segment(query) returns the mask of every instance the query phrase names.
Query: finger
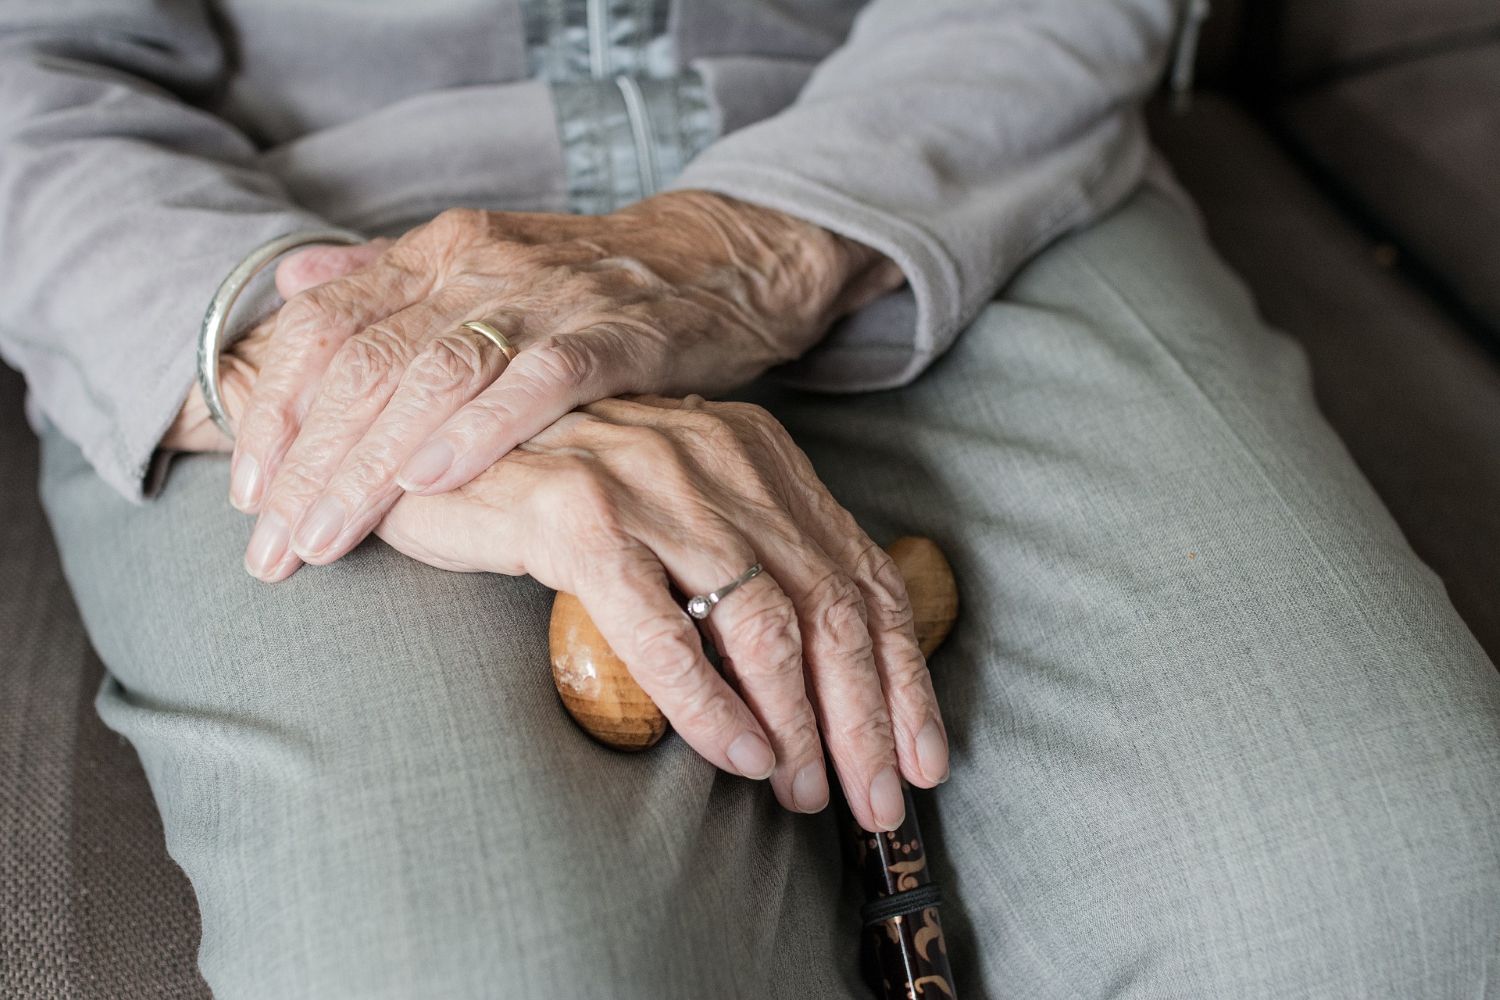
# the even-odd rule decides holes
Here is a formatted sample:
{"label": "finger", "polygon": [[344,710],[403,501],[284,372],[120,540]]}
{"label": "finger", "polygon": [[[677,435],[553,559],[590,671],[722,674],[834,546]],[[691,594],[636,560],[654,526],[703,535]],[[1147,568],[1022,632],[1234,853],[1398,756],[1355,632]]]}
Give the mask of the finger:
{"label": "finger", "polygon": [[872,653],[872,645],[863,598],[856,584],[810,540],[789,523],[778,532],[761,532],[761,545],[775,574],[797,609],[813,703],[828,750],[852,813],[865,830],[894,830],[904,818],[904,802],[897,769],[898,761],[888,708]]}
{"label": "finger", "polygon": [[348,452],[318,498],[310,504],[293,529],[293,549],[305,562],[322,565],[342,557],[371,532],[402,493],[394,478],[398,467],[444,420],[492,382],[506,365],[506,357],[490,339],[462,327],[429,341],[407,367],[391,399],[362,439]]}
{"label": "finger", "polygon": [[890,556],[869,538],[843,509],[821,518],[810,514],[801,521],[860,590],[866,609],[875,662],[891,718],[901,771],[908,781],[921,787],[932,787],[947,780],[950,762],[948,738],[926,661],[918,644],[913,625],[912,609],[903,577]]}
{"label": "finger", "polygon": [[[776,581],[774,573],[764,571],[727,595],[723,603],[714,607],[705,622],[738,691],[768,733],[778,764],[771,782],[777,798],[786,808],[814,814],[828,805],[829,789],[816,716],[809,700],[803,666],[803,645],[796,607]],[[676,584],[686,594],[704,594],[728,584],[764,558],[733,528],[716,518],[702,519],[689,531],[666,533],[651,543]]]}
{"label": "finger", "polygon": [[423,495],[441,493],[463,485],[521,443],[528,440],[575,407],[632,390],[637,355],[625,330],[601,325],[587,330],[555,336],[521,351],[494,383],[456,414],[411,456],[396,476],[403,489]]}
{"label": "finger", "polygon": [[[741,509],[745,524],[758,523],[753,536],[764,565],[795,605],[801,635],[807,687],[828,749],[852,812],[867,830],[895,829],[904,817],[904,805],[891,719],[873,654],[873,646],[862,594],[856,585],[798,525],[766,481],[741,475],[718,499],[726,510]],[[588,409],[610,421],[655,426],[663,423],[692,431],[689,438],[707,449],[693,456],[698,481],[713,482],[724,477],[709,467],[757,469],[766,474],[787,467],[782,450],[796,450],[779,425],[758,409],[753,433],[746,430],[747,421],[724,419],[737,411],[720,403],[713,412],[701,408],[701,401],[692,398],[683,401],[643,400],[632,403],[605,401]],[[770,436],[783,446],[776,455],[761,456],[756,449],[748,452],[744,442]],[[639,455],[635,465],[657,471],[668,466],[662,459]],[[672,492],[668,481],[659,492]]]}
{"label": "finger", "polygon": [[706,659],[698,629],[670,595],[666,573],[658,559],[643,546],[632,546],[579,578],[576,594],[608,643],[629,667],[631,674],[672,723],[677,731],[701,756],[723,770],[755,780],[765,779],[775,771],[776,760],[766,733],[751,711]]}
{"label": "finger", "polygon": [[414,268],[404,267],[394,249],[364,269],[301,294],[282,307],[273,336],[276,347],[261,370],[238,431],[231,469],[231,503],[245,513],[258,511],[278,465],[314,399],[322,377],[332,358],[347,339],[378,321],[425,298],[433,279]]}
{"label": "finger", "polygon": [[451,322],[451,315],[464,315],[457,294],[440,292],[349,338],[336,353],[291,446],[287,450],[263,499],[259,518],[246,553],[245,565],[250,573],[269,583],[285,577],[301,562],[291,545],[291,532],[348,454],[384,410],[414,355],[429,339]]}
{"label": "finger", "polygon": [[949,769],[949,743],[926,661],[915,636],[911,605],[902,576],[890,556],[865,533],[852,515],[837,502],[816,474],[809,459],[778,426],[779,453],[795,472],[791,487],[780,490],[798,524],[858,588],[865,608],[874,659],[890,715],[901,771],[909,782],[929,788],[946,780]]}
{"label": "finger", "polygon": [[286,256],[277,267],[275,273],[275,285],[280,296],[287,301],[310,288],[347,275],[374,262],[393,243],[390,239],[378,238],[367,243],[349,246],[324,244],[308,246]]}

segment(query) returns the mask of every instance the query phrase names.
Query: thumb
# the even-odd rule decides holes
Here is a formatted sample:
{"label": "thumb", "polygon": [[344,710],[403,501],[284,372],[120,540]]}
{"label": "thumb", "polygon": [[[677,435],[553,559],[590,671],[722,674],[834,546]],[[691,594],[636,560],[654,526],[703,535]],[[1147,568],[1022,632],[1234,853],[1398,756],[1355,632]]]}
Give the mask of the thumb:
{"label": "thumb", "polygon": [[275,283],[278,292],[285,301],[308,289],[354,272],[374,262],[392,243],[390,239],[380,238],[364,244],[344,246],[322,244],[312,245],[290,254],[281,261],[275,271]]}

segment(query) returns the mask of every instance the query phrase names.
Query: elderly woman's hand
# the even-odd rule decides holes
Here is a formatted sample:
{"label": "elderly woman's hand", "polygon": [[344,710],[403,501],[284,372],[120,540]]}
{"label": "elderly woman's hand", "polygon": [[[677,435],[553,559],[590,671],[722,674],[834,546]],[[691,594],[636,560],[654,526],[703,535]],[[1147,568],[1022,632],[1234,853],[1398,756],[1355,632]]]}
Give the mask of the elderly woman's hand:
{"label": "elderly woman's hand", "polygon": [[[382,538],[415,558],[448,569],[524,574],[578,595],[607,640],[685,739],[710,762],[735,774],[771,779],[777,797],[786,807],[812,813],[828,798],[820,731],[856,818],[866,829],[893,829],[904,815],[898,771],[917,786],[930,787],[947,777],[949,747],[924,659],[918,648],[903,580],[890,559],[832,498],[788,435],[766,412],[754,406],[647,398],[603,401],[566,416],[459,490],[433,497],[406,495],[378,529]],[[733,580],[758,561],[765,571],[725,597],[705,621],[733,687],[706,660],[697,628],[670,593],[669,582],[686,594],[705,593]]]}
{"label": "elderly woman's hand", "polygon": [[[240,509],[261,515],[247,552],[247,568],[264,580],[282,580],[300,564],[331,562],[361,541],[405,489],[431,495],[460,486],[577,405],[630,392],[715,392],[743,382],[811,347],[833,319],[901,281],[899,271],[877,253],[801,220],[704,192],[673,192],[599,218],[454,210],[407,234],[369,266],[295,296],[281,310],[265,364],[241,423],[233,463],[231,499]],[[521,353],[508,364],[499,347],[459,324],[483,319],[497,326]],[[316,251],[336,261],[344,251]]]}
{"label": "elderly woman's hand", "polygon": [[[283,299],[289,300],[310,288],[353,272],[375,261],[393,242],[382,238],[360,245],[344,247],[315,247],[287,257],[278,267],[275,274],[276,288]],[[256,324],[225,351],[220,358],[219,382],[225,410],[236,418],[244,411],[252,394],[259,371],[268,359],[280,313],[274,313]],[[191,452],[229,451],[234,443],[226,439],[212,419],[200,389],[195,383],[159,444],[166,451]]]}

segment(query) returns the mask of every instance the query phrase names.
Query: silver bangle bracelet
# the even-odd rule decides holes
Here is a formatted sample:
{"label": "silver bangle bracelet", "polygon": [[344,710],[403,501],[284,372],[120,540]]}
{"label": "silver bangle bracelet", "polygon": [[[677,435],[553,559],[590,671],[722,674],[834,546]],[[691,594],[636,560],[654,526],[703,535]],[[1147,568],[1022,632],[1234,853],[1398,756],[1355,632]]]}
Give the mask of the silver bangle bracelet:
{"label": "silver bangle bracelet", "polygon": [[234,435],[234,428],[225,410],[219,383],[219,357],[232,341],[224,340],[229,316],[237,299],[251,280],[276,258],[294,249],[311,244],[357,245],[366,242],[365,236],[347,229],[328,228],[299,231],[281,236],[262,244],[240,261],[219,285],[204,316],[198,341],[197,360],[197,380],[206,405],[216,425],[231,439]]}

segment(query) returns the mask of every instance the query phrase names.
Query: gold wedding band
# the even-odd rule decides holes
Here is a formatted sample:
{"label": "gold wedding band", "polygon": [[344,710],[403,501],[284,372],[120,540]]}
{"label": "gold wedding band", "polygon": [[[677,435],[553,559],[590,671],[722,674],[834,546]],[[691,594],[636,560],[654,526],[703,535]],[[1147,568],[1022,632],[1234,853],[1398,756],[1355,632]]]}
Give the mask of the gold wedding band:
{"label": "gold wedding band", "polygon": [[480,334],[495,344],[504,355],[508,362],[514,360],[517,355],[518,351],[505,335],[500,332],[494,325],[482,320],[474,320],[461,324],[462,328],[468,329]]}

